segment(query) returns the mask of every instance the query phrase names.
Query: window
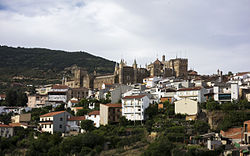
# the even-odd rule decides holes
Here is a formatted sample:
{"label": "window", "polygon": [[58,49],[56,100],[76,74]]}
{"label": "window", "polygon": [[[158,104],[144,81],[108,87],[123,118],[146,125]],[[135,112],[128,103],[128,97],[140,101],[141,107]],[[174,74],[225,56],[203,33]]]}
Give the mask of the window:
{"label": "window", "polygon": [[60,121],[63,121],[63,118],[61,116]]}
{"label": "window", "polygon": [[51,128],[51,125],[49,125],[49,128]]}
{"label": "window", "polygon": [[59,125],[59,128],[62,128],[62,125]]}

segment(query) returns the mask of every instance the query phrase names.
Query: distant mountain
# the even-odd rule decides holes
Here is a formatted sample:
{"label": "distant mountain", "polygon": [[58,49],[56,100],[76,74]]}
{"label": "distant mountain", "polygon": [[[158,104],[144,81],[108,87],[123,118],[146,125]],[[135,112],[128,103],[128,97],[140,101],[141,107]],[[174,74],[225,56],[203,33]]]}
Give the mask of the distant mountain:
{"label": "distant mountain", "polygon": [[17,48],[5,46],[0,46],[0,82],[7,81],[7,79],[15,77],[28,77],[40,79],[62,79],[61,75],[63,70],[68,67],[75,65],[85,68],[88,72],[92,72],[95,70],[99,73],[103,74],[106,73],[113,73],[115,64],[115,62],[99,57],[90,54],[86,52],[69,52],[57,50],[53,50],[41,48]]}

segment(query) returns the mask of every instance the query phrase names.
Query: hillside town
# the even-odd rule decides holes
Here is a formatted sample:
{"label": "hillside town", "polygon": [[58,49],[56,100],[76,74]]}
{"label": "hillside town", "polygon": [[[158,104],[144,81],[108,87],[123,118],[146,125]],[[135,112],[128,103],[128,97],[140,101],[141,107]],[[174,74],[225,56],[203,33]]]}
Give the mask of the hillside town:
{"label": "hillside town", "polygon": [[[59,138],[65,138],[76,137],[85,134],[102,134],[108,136],[109,126],[114,126],[113,129],[120,127],[119,139],[117,141],[110,139],[98,143],[98,151],[95,145],[91,146],[97,151],[92,155],[99,155],[102,150],[104,156],[106,151],[117,148],[116,143],[125,152],[131,150],[130,147],[138,142],[143,143],[142,148],[145,155],[154,155],[154,148],[150,145],[156,142],[164,145],[164,138],[168,138],[167,145],[173,144],[171,147],[172,152],[197,153],[201,155],[202,152],[214,155],[250,155],[250,149],[250,111],[250,72],[224,73],[219,69],[212,75],[201,75],[196,71],[192,69],[188,70],[188,59],[184,58],[177,58],[166,60],[164,54],[161,59],[157,59],[144,67],[139,67],[135,59],[130,67],[123,58],[119,63],[115,63],[114,73],[110,74],[100,74],[95,71],[91,74],[82,68],[75,65],[68,68],[63,77],[60,84],[51,84],[32,86],[28,86],[33,90],[26,90],[23,96],[27,98],[24,105],[13,102],[14,93],[7,90],[0,97],[1,104],[0,109],[1,118],[0,129],[1,142],[3,143],[3,138],[10,139],[18,136],[20,129],[31,131],[32,137],[39,140],[39,135],[46,134],[54,136],[59,134]],[[90,145],[87,149],[80,148],[80,151],[88,154],[93,151]],[[121,139],[135,137],[135,141],[121,142]],[[24,141],[16,144],[15,146],[20,146],[28,143]],[[138,134],[136,129],[144,131]],[[106,155],[112,155],[112,153],[106,153]],[[5,148],[1,147],[2,153]],[[71,151],[70,155],[75,153]]]}

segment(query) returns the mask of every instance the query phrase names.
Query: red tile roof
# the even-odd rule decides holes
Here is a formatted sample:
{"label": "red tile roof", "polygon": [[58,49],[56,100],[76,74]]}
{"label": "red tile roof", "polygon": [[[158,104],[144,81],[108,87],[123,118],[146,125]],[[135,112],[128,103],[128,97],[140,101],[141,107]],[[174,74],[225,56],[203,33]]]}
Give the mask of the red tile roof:
{"label": "red tile roof", "polygon": [[242,76],[246,74],[250,74],[250,72],[240,72],[242,73],[237,73],[236,76]]}
{"label": "red tile roof", "polygon": [[111,83],[103,83],[106,85],[114,85]]}
{"label": "red tile roof", "polygon": [[80,121],[85,120],[85,116],[72,116],[72,117],[67,120],[69,121]]}
{"label": "red tile roof", "polygon": [[242,127],[239,127],[235,128],[231,128],[226,131],[222,131],[221,129],[220,134],[224,137],[235,139],[241,139],[242,135]]}
{"label": "red tile roof", "polygon": [[100,113],[100,111],[96,111],[98,110],[90,112],[89,111],[88,115],[99,115]]}
{"label": "red tile roof", "polygon": [[202,88],[200,87],[195,87],[191,88],[182,88],[177,91],[186,91],[199,90]]}
{"label": "red tile roof", "polygon": [[59,111],[55,112],[51,112],[40,116],[41,117],[49,117],[59,114],[66,112],[67,111]]}
{"label": "red tile roof", "polygon": [[24,126],[28,126],[28,124],[26,123],[9,123],[10,126],[15,127],[21,127],[23,125]]}
{"label": "red tile roof", "polygon": [[139,99],[147,95],[138,95],[136,96],[127,96],[122,99]]}
{"label": "red tile roof", "polygon": [[78,101],[76,100],[70,100],[72,104],[73,103],[78,103]]}
{"label": "red tile roof", "polygon": [[6,98],[6,94],[0,94],[1,99],[2,98]]}
{"label": "red tile roof", "polygon": [[246,120],[248,121],[244,121],[244,124],[250,124],[250,120]]}
{"label": "red tile roof", "polygon": [[68,89],[69,87],[65,85],[54,85],[53,84],[52,89]]}
{"label": "red tile roof", "polygon": [[13,126],[2,124],[0,124],[0,127],[11,128]]}
{"label": "red tile roof", "polygon": [[83,107],[72,107],[72,109],[77,109],[75,110],[82,109],[83,109]]}
{"label": "red tile roof", "polygon": [[111,107],[117,107],[121,108],[122,106],[122,104],[105,104],[106,106]]}

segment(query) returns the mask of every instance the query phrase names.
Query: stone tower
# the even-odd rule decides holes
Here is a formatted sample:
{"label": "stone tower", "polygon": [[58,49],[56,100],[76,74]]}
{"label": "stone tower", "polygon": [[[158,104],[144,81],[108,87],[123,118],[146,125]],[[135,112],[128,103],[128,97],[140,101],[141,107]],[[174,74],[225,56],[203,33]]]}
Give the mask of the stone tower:
{"label": "stone tower", "polygon": [[134,76],[134,83],[137,83],[137,64],[135,59],[133,64]]}
{"label": "stone tower", "polygon": [[121,61],[119,65],[119,73],[118,71],[119,75],[119,84],[123,84],[123,68],[125,64],[123,59],[121,59]]}

